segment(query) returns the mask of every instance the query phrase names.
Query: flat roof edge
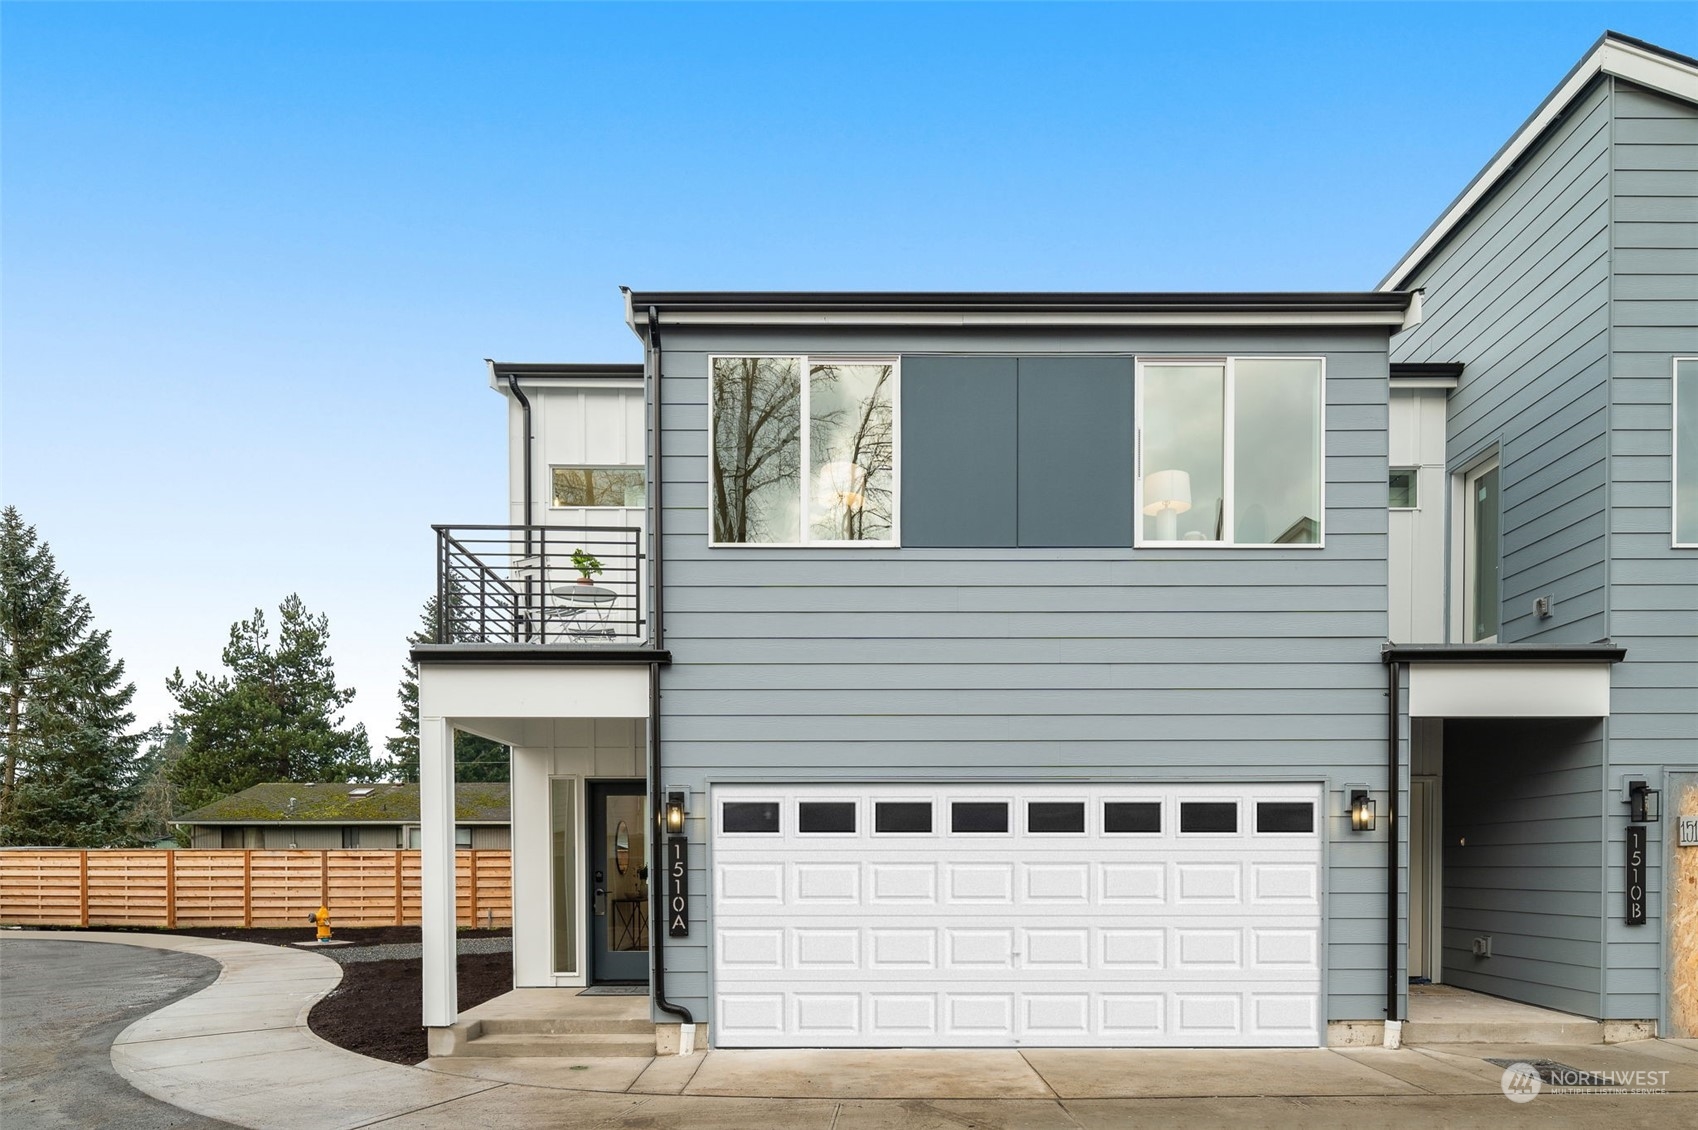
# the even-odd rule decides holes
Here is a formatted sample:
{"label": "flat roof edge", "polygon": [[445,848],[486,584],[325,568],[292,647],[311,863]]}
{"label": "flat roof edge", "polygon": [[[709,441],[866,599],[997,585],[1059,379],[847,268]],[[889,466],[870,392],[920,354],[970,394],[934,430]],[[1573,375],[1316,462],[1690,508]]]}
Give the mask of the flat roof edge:
{"label": "flat roof edge", "polygon": [[1539,644],[1535,643],[1483,644],[1386,644],[1382,647],[1381,662],[1476,663],[1533,662],[1544,663],[1614,663],[1625,659],[1626,648],[1607,640],[1588,644]]}

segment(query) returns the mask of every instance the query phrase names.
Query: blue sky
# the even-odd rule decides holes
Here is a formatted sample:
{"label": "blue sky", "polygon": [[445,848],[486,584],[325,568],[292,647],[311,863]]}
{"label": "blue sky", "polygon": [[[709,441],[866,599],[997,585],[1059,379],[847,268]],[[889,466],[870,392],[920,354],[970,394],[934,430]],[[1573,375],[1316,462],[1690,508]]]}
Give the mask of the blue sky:
{"label": "blue sky", "polygon": [[653,5],[12,4],[0,10],[0,496],[38,527],[128,663],[143,724],[164,718],[170,669],[214,668],[231,622],[294,591],[331,618],[334,655],[377,746],[391,730],[404,637],[432,586],[430,522],[504,521],[502,410],[479,360],[639,360],[616,289],[1370,289],[1607,27],[1698,54],[1698,19],[1691,4]]}

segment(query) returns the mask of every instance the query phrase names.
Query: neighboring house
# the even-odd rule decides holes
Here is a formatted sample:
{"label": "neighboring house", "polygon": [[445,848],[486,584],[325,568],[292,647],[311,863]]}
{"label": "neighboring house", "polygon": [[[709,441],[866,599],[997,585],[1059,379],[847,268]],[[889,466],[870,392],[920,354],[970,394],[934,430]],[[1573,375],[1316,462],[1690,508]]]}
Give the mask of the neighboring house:
{"label": "neighboring house", "polygon": [[[420,847],[419,785],[390,783],[366,784],[274,782],[259,784],[176,818],[173,824],[192,830],[191,848],[373,848],[388,849]],[[460,848],[509,848],[509,786],[504,783],[457,784],[453,844]]]}
{"label": "neighboring house", "polygon": [[1698,868],[1698,850],[1664,845],[1676,821],[1645,822],[1644,925],[1628,925],[1628,799],[1637,780],[1698,816],[1698,218],[1698,64],[1609,35],[1376,292],[1318,294],[900,294],[626,293],[626,318],[646,349],[643,366],[489,366],[509,409],[512,525],[438,528],[439,642],[420,646],[426,1026],[455,1020],[452,735],[456,727],[512,746],[516,986],[649,981],[658,1022],[705,1023],[716,1046],[1320,1045],[1405,1017],[1411,975],[1663,1031],[1698,1033],[1669,988],[1698,943],[1664,928],[1676,865]]}

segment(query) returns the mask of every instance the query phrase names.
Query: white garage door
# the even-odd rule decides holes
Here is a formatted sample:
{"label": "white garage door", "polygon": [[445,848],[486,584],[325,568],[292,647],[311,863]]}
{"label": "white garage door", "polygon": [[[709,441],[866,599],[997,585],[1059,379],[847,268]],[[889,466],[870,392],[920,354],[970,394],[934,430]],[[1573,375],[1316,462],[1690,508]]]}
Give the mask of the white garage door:
{"label": "white garage door", "polygon": [[1313,1046],[1321,1043],[1321,790],[1308,785],[1107,787],[718,787],[713,795],[714,1043],[720,1046]]}

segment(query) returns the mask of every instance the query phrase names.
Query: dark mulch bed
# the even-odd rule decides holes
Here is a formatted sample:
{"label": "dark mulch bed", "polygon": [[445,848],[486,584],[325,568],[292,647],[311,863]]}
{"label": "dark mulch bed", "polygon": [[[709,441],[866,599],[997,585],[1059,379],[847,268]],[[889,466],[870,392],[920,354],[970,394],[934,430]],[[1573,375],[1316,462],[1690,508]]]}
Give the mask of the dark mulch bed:
{"label": "dark mulch bed", "polygon": [[[343,977],[337,988],[316,1004],[309,1015],[309,1028],[323,1039],[354,1052],[397,1063],[413,1065],[428,1057],[427,1043],[422,1021],[422,962],[417,958],[350,963],[343,966]],[[458,1008],[463,1011],[512,989],[512,953],[464,954],[458,958]],[[251,928],[123,929],[116,931],[155,935],[166,933],[279,945],[312,940],[316,931],[307,927],[274,929]],[[419,926],[334,928],[334,938],[363,946],[420,942]],[[461,938],[487,938],[511,936],[510,928],[460,931]]]}

